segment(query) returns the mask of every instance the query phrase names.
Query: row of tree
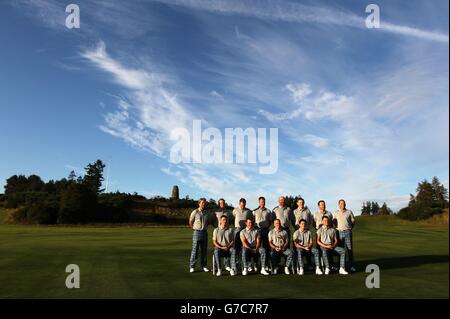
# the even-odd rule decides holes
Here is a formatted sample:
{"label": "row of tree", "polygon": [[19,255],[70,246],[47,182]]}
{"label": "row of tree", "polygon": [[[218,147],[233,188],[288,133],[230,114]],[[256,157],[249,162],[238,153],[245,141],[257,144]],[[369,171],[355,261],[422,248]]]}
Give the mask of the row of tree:
{"label": "row of tree", "polygon": [[393,214],[393,210],[389,208],[385,202],[384,202],[382,206],[380,206],[378,202],[372,202],[368,201],[364,203],[361,209],[361,214],[362,216],[366,216],[373,215],[371,216],[380,215],[389,215]]}
{"label": "row of tree", "polygon": [[38,175],[31,175],[27,177],[23,175],[15,175],[7,179],[5,190],[5,208],[16,208],[15,212],[12,216],[14,221],[20,223],[51,224],[72,224],[94,222],[103,222],[126,221],[128,212],[127,208],[135,197],[134,195],[119,193],[103,194],[104,189],[101,188],[103,180],[103,171],[105,166],[101,160],[86,165],[84,176],[76,176],[74,171],[70,172],[69,176],[60,180],[51,180],[45,183]]}
{"label": "row of tree", "polygon": [[[5,189],[5,194],[1,194],[0,201],[6,208],[13,209],[12,222],[32,224],[77,224],[102,222],[103,223],[124,223],[142,219],[134,213],[132,209],[141,210],[149,210],[153,207],[163,207],[173,211],[181,211],[185,209],[193,209],[198,207],[198,201],[188,197],[175,199],[158,196],[147,198],[136,193],[132,194],[116,192],[112,193],[104,193],[102,186],[104,178],[103,174],[105,166],[101,159],[87,165],[83,176],[78,176],[72,170],[67,178],[45,182],[37,175],[26,176],[22,175],[14,175],[7,179]],[[167,216],[157,214],[154,218],[147,216],[150,222],[166,222]],[[211,210],[217,207],[217,201],[211,198],[208,201],[208,206]]]}
{"label": "row of tree", "polygon": [[402,209],[398,212],[398,216],[404,219],[413,220],[420,220],[429,218],[434,215],[443,213],[444,209],[448,209],[449,203],[448,191],[445,186],[441,183],[437,177],[433,177],[431,183],[426,180],[419,183],[416,191],[416,195],[410,194],[410,200],[408,206]]}

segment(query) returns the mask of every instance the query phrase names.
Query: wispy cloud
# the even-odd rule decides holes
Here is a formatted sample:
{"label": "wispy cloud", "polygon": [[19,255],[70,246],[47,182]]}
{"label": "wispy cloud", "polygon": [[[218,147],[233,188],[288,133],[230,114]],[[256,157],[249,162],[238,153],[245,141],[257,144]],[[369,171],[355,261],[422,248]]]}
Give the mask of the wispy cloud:
{"label": "wispy cloud", "polygon": [[147,69],[137,69],[123,66],[120,62],[110,57],[103,42],[100,42],[95,49],[82,52],[81,56],[93,64],[102,71],[111,75],[116,83],[128,90],[129,103],[119,99],[119,110],[105,114],[105,123],[99,127],[105,132],[122,139],[133,146],[150,151],[162,157],[167,149],[173,122],[179,127],[188,127],[190,117],[185,108],[181,106],[176,97],[164,88],[164,77]]}
{"label": "wispy cloud", "polygon": [[314,121],[326,118],[337,120],[343,119],[354,110],[354,102],[352,98],[344,95],[340,95],[326,90],[322,90],[315,95],[311,95],[312,91],[309,84],[303,83],[298,85],[290,84],[286,86],[290,92],[292,99],[298,107],[287,112],[275,113],[265,110],[259,110],[259,113],[272,122],[278,122],[288,120],[292,120],[302,116],[306,119]]}
{"label": "wispy cloud", "polygon": [[[327,24],[358,28],[362,29],[366,28],[364,12],[359,15],[351,12],[320,6],[313,6],[284,1],[261,1],[249,0],[245,1],[231,0],[220,0],[216,1],[204,0],[155,0],[159,2],[201,10],[224,15],[235,15],[253,17],[266,20],[293,22],[303,23],[303,22]],[[418,29],[410,26],[399,25],[389,22],[382,21],[379,29],[367,29],[372,32],[378,30],[391,33],[419,38],[445,43],[449,43],[449,38],[448,34]]]}

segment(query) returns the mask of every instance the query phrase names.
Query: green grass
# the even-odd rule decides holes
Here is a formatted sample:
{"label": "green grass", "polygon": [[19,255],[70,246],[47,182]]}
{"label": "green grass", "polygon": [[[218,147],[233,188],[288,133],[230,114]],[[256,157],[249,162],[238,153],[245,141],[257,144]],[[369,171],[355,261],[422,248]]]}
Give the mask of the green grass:
{"label": "green grass", "polygon": [[[448,276],[449,266],[448,226],[427,225],[400,220],[394,217],[366,217],[358,219],[354,235],[355,255],[361,272],[344,277],[335,274],[319,277],[308,273],[302,277],[281,275],[264,277],[259,275],[229,277],[228,275],[218,278],[209,273],[197,272],[193,274],[188,273],[188,261],[191,244],[191,231],[187,228],[105,227],[63,227],[0,225],[0,298],[449,298]],[[369,289],[365,287],[365,266],[371,262],[381,267],[381,289]],[[65,266],[72,263],[79,264],[81,271],[81,289],[67,289],[65,285]]]}

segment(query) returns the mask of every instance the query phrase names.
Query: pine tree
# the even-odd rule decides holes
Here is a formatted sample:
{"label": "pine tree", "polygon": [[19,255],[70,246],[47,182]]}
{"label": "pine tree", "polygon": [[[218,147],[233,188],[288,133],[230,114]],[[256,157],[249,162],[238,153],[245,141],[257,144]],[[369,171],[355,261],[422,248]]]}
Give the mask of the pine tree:
{"label": "pine tree", "polygon": [[448,207],[448,192],[444,185],[440,183],[439,179],[435,176],[432,180],[431,185],[433,192],[433,202],[434,200],[436,206],[439,207],[444,208]]}
{"label": "pine tree", "polygon": [[85,168],[86,173],[83,179],[83,184],[85,184],[90,190],[96,194],[98,194],[104,191],[105,190],[100,188],[104,179],[103,175],[103,171],[105,167],[105,166],[101,160],[97,160],[96,162],[92,164],[88,164]]}
{"label": "pine tree", "polygon": [[69,173],[68,177],[68,181],[71,182],[75,182],[77,177],[74,170],[73,170]]}
{"label": "pine tree", "polygon": [[372,202],[371,205],[371,215],[378,215],[380,208],[379,204],[376,202]]}
{"label": "pine tree", "polygon": [[384,202],[379,211],[379,215],[388,215],[392,214],[392,210],[387,206],[386,202]]}

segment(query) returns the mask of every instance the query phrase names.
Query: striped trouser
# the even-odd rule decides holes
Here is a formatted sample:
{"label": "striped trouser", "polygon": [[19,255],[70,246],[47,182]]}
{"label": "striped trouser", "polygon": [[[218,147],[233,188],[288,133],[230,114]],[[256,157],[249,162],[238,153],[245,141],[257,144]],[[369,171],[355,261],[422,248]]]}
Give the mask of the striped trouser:
{"label": "striped trouser", "polygon": [[243,267],[244,269],[248,267],[248,262],[251,257],[256,258],[258,253],[260,255],[261,263],[261,267],[264,268],[266,267],[266,250],[262,247],[260,247],[257,251],[257,253],[255,253],[248,249],[244,248],[242,248],[242,261]]}
{"label": "striped trouser", "polygon": [[343,244],[343,248],[347,250],[349,261],[349,267],[353,267],[354,262],[353,249],[352,233],[351,229],[346,231],[339,231],[339,235],[340,243]]}
{"label": "striped trouser", "polygon": [[330,268],[329,259],[328,260],[329,256],[330,255],[334,252],[335,252],[339,255],[340,259],[340,266],[341,268],[345,268],[345,249],[341,247],[337,246],[332,249],[327,249],[323,247],[321,247],[322,254],[324,262],[326,268]]}
{"label": "striped trouser", "polygon": [[319,256],[319,252],[318,249],[314,248],[310,248],[312,249],[309,251],[306,250],[301,248],[297,248],[297,251],[298,265],[300,268],[304,268],[303,258],[301,257],[314,255],[315,266],[320,266]]}
{"label": "striped trouser", "polygon": [[199,250],[200,250],[201,260],[201,267],[206,267],[207,265],[207,251],[208,235],[206,230],[201,231],[195,230],[193,232],[192,249],[190,259],[190,268],[194,268],[198,257]]}
{"label": "striped trouser", "polygon": [[292,258],[293,256],[292,251],[288,248],[282,252],[278,252],[274,249],[271,249],[270,256],[271,254],[272,266],[272,267],[276,267],[274,266],[277,265],[280,259],[280,257],[284,256],[286,259],[285,267],[290,267],[292,262]]}
{"label": "striped trouser", "polygon": [[230,247],[228,251],[225,251],[216,247],[215,246],[214,252],[216,267],[217,270],[220,269],[220,258],[223,257],[225,258],[230,257],[231,259],[231,266],[232,270],[236,271],[237,267],[236,266],[236,251],[234,247]]}

